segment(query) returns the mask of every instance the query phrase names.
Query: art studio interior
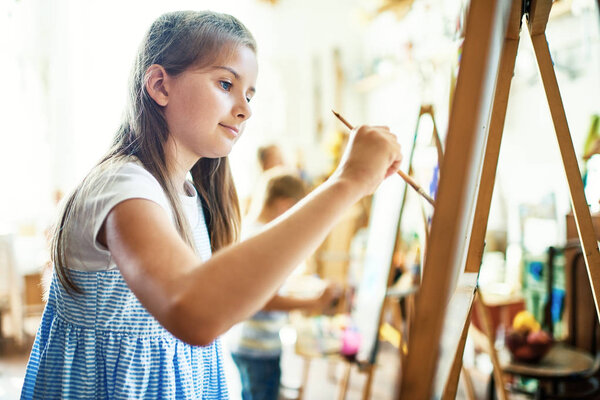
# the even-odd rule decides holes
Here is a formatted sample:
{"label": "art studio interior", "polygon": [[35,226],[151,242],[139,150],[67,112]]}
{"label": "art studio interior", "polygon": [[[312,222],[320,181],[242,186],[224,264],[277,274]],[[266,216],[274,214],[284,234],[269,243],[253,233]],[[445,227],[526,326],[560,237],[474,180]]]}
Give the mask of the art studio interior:
{"label": "art studio interior", "polygon": [[[58,237],[72,215],[64,211],[97,188],[81,186],[115,143],[123,120],[136,117],[128,105],[137,92],[128,89],[136,74],[130,74],[146,31],[159,16],[179,10],[209,10],[234,16],[253,34],[258,74],[243,107],[245,129],[228,128],[236,137],[229,153],[217,157],[227,161],[237,196],[241,234],[224,247],[215,246],[215,216],[207,199],[210,189],[198,190],[196,217],[206,221],[210,236],[208,257],[219,259],[240,241],[273,237],[267,233],[321,194],[340,173],[361,126],[387,127],[401,147],[399,171],[386,178],[373,192],[348,205],[315,241],[302,232],[264,244],[273,255],[291,253],[286,243],[310,242],[296,266],[263,296],[250,289],[255,311],[218,332],[219,362],[227,388],[210,398],[295,400],[451,398],[464,399],[600,399],[600,0],[176,0],[170,1],[0,0],[0,67],[5,95],[0,97],[3,130],[0,156],[0,400],[43,398],[26,390],[28,380],[39,385],[42,378],[31,371],[44,349],[42,316],[48,319],[64,275],[55,264],[76,251]],[[160,314],[141,278],[123,268],[123,287],[151,319]],[[104,219],[94,245],[109,254],[118,232],[142,231],[151,218],[121,224]],[[142,84],[171,135],[169,105],[156,99],[151,84],[168,84],[172,70],[158,66],[166,74],[156,82],[146,68]],[[277,375],[253,377],[239,359],[260,354],[259,360],[275,360]],[[248,277],[234,269],[223,276],[239,285],[263,287],[262,265],[246,260],[257,272]],[[267,198],[283,174],[303,189],[270,202]],[[247,83],[235,70],[233,83],[218,80],[221,100]],[[272,397],[251,397],[248,385],[255,379],[275,387]],[[139,398],[194,398],[160,390],[140,393]],[[154,324],[175,337],[178,331],[158,316]],[[83,398],[66,389],[48,398]],[[169,205],[179,201],[167,189],[161,194]],[[119,274],[119,253],[110,257],[114,272]],[[194,169],[185,176],[192,191],[196,181]],[[308,214],[306,230],[322,226]],[[233,296],[224,290],[209,303]],[[217,178],[211,175],[200,180],[210,187]],[[185,211],[182,204],[172,209],[174,217]],[[87,329],[101,335],[93,320]],[[290,300],[278,309],[274,299]]]}

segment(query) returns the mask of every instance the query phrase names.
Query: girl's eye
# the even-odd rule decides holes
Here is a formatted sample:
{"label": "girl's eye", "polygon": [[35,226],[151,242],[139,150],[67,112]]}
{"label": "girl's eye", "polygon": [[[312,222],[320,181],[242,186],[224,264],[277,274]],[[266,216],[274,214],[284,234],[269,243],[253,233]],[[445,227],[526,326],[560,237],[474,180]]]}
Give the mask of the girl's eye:
{"label": "girl's eye", "polygon": [[219,83],[221,86],[225,91],[229,91],[231,89],[232,85],[232,83],[225,81],[219,81]]}
{"label": "girl's eye", "polygon": [[247,103],[250,103],[251,99],[252,98],[248,97],[246,99]]}

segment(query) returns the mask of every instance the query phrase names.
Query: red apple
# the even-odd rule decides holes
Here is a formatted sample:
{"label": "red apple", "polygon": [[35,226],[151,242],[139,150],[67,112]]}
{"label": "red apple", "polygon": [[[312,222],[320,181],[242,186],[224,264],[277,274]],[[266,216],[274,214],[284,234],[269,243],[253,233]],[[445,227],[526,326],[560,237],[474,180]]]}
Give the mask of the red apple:
{"label": "red apple", "polygon": [[527,336],[527,343],[531,345],[540,345],[544,346],[552,342],[552,338],[546,331],[541,330],[534,332],[530,332]]}
{"label": "red apple", "polygon": [[553,344],[553,340],[551,335],[544,331],[540,330],[535,332],[530,332],[527,338],[527,345],[532,351],[535,356],[529,361],[536,362],[542,359],[551,348]]}

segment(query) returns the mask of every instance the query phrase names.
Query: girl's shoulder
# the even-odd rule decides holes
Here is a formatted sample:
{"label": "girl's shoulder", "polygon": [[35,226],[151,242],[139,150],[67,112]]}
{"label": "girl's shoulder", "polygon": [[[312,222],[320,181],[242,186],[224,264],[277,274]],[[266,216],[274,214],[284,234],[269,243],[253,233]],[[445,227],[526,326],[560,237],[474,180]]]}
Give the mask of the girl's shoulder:
{"label": "girl's shoulder", "polygon": [[149,182],[154,182],[160,186],[155,177],[146,169],[141,161],[136,156],[128,156],[126,157],[120,157],[109,162],[105,162],[97,166],[90,176],[92,177],[95,175],[100,178],[109,181],[117,177],[126,177],[133,179],[147,180]]}
{"label": "girl's shoulder", "polygon": [[131,157],[123,157],[110,162],[101,164],[86,178],[87,182],[85,184],[93,195],[101,195],[108,192],[129,193],[140,191],[147,193],[153,193],[158,196],[164,195],[164,192],[159,182],[144,166],[138,158],[129,156]]}
{"label": "girl's shoulder", "polygon": [[75,195],[69,228],[69,247],[67,251],[67,259],[69,267],[73,269],[90,270],[103,270],[111,267],[110,254],[97,240],[102,225],[113,208],[122,202],[131,199],[143,199],[152,201],[160,206],[171,216],[171,210],[167,197],[157,179],[136,159],[126,159],[122,158],[97,166],[85,179]]}
{"label": "girl's shoulder", "polygon": [[121,201],[128,198],[143,198],[155,201],[164,207],[170,209],[166,195],[161,185],[154,175],[145,168],[141,161],[134,157],[125,157],[108,165],[102,166],[98,172],[98,178],[95,184],[97,190],[92,197],[95,200],[103,198],[111,198],[115,201]]}

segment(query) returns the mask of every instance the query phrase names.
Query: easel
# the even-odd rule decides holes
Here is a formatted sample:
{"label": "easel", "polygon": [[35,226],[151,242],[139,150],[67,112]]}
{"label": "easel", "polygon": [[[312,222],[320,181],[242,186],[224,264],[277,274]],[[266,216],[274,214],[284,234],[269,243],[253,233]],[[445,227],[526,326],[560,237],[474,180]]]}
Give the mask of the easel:
{"label": "easel", "polygon": [[[435,143],[437,153],[438,167],[442,165],[443,153],[442,142],[437,127],[434,109],[431,104],[423,104],[420,107],[416,123],[408,164],[408,175],[413,175],[413,163],[419,132],[419,128],[421,120],[424,115],[429,115],[432,121],[432,138]],[[401,360],[405,357],[407,352],[408,330],[407,328],[405,335],[398,331],[396,335],[390,329],[386,329],[390,334],[391,338],[390,342],[396,341],[399,345],[397,347],[400,351]],[[408,191],[408,187],[405,185],[403,193],[398,224],[398,231],[396,237],[395,251],[398,251],[402,243],[401,226],[407,199]],[[387,298],[381,313],[379,321],[380,333],[382,328],[386,327],[383,322],[383,316],[386,308],[394,297],[398,299],[411,295],[413,293],[392,293],[388,290],[388,294]],[[403,318],[403,323],[407,324],[408,327],[414,313],[414,295],[409,300],[407,315]],[[424,215],[425,244],[427,243],[428,229],[428,223]],[[393,282],[392,271],[390,267],[390,273],[388,277],[388,288],[389,289]],[[423,206],[421,208],[424,214]]]}
{"label": "easel", "polygon": [[[394,271],[391,264],[387,276],[387,286],[388,290],[378,316],[377,327],[379,338],[384,338],[397,348],[401,359],[406,356],[407,344],[407,334],[403,334],[402,331],[384,321],[384,316],[389,309],[396,318],[406,325],[410,322],[413,313],[409,310],[406,316],[401,315],[398,308],[398,301],[403,298],[407,299],[410,305],[414,304],[412,296],[417,290],[415,287],[399,292],[394,293],[389,290],[393,283]],[[437,149],[438,161],[438,167],[442,163],[443,153],[442,144],[436,124],[433,106],[429,104],[424,104],[419,108],[407,169],[410,176],[413,172],[413,162],[419,131],[420,122],[423,116],[430,115],[432,122],[432,131],[431,135]],[[377,349],[374,349],[369,362],[359,365],[359,371],[366,374],[366,381],[364,385],[362,400],[369,399],[375,366],[375,362]],[[402,241],[401,225],[409,190],[408,186],[404,185],[398,220],[398,226],[394,251],[398,250]],[[351,370],[351,364],[347,364],[339,396],[340,400],[345,397]],[[424,218],[425,230],[427,236],[427,222]]]}
{"label": "easel", "polygon": [[[374,326],[375,342],[385,336],[398,350],[402,359],[406,353],[406,335],[383,321],[387,308],[396,313],[395,318],[409,322],[410,318],[401,318],[396,304],[399,298],[409,296],[416,292],[416,286],[400,292],[392,293],[388,290],[393,282],[393,272],[392,263],[388,262],[385,266],[381,263],[376,264],[386,269],[381,271],[385,274],[386,280],[382,288],[386,292],[381,305],[377,310],[377,316]],[[357,362],[352,362],[336,357],[336,360],[344,360],[344,373],[339,385],[338,400],[345,399],[349,385],[352,366],[357,365],[359,372],[366,375],[366,380],[363,387],[362,399],[366,400],[369,398],[374,375],[377,350],[377,342],[357,357]],[[438,166],[442,158],[442,146],[435,121],[434,111],[432,105],[424,105],[420,107],[416,123],[408,167],[409,175],[411,171],[413,158],[421,119],[424,115],[430,115],[433,123],[432,138],[435,142],[438,154]],[[395,234],[396,241],[386,248],[390,250],[397,250],[401,242],[400,227],[407,196],[408,188],[406,184],[402,188],[401,200],[399,201],[400,206],[397,219],[386,214],[384,218],[388,219],[392,218],[396,221]],[[310,360],[305,356],[305,367],[302,381],[306,384]],[[396,186],[393,182],[390,186]],[[373,219],[378,218],[374,214]]]}
{"label": "easel", "polygon": [[[443,146],[435,120],[435,115],[433,107],[431,104],[423,104],[420,108],[418,116],[409,157],[408,170],[408,175],[413,175],[413,165],[414,155],[418,137],[420,121],[424,115],[429,115],[432,121],[432,138],[436,146],[437,154],[438,168],[441,168],[443,157]],[[425,242],[427,242],[428,234],[428,222],[425,210],[422,205],[421,209],[423,217],[423,221],[425,226]],[[409,189],[405,186],[400,214],[402,217],[406,201],[406,197]],[[399,228],[397,238],[397,248],[401,240],[400,229],[400,225]]]}
{"label": "easel", "polygon": [[[464,323],[454,332],[444,332],[446,336],[458,335],[460,339],[454,348],[446,348],[446,354],[435,345],[440,343],[443,324],[448,325],[446,308],[459,276],[478,273],[483,251],[483,240],[486,229],[509,91],[518,45],[521,22],[524,15],[528,17],[528,26],[551,113],[567,179],[579,235],[582,245],[597,313],[600,317],[600,256],[589,210],[586,203],[580,174],[545,35],[545,30],[551,6],[551,0],[533,0],[529,3],[521,0],[473,0],[469,8],[463,52],[449,123],[445,155],[427,251],[425,256],[423,280],[417,301],[416,315],[411,327],[408,355],[406,362],[402,367],[400,391],[396,397],[406,399],[453,398],[458,380],[470,310],[463,319]],[[447,382],[443,393],[431,393],[435,375]],[[437,361],[455,354],[448,370],[443,370]]]}

